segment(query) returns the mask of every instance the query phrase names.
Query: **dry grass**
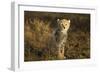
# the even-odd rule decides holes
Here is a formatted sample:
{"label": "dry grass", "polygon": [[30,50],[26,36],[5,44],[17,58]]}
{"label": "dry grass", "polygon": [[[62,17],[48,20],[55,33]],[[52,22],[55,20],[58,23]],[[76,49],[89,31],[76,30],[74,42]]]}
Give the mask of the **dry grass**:
{"label": "dry grass", "polygon": [[[50,51],[50,47],[49,42],[50,44],[51,35],[53,31],[57,26],[56,21],[57,18],[69,18],[71,21],[71,26],[68,32],[68,39],[66,43],[65,50],[65,55],[66,59],[79,59],[90,58],[90,15],[88,14],[73,14],[57,13],[48,13],[34,12],[30,12],[26,11],[25,13],[24,30],[24,43],[25,41],[24,48],[25,46],[24,52],[25,50],[24,55],[24,60],[27,61],[32,61],[49,60],[56,60],[56,57],[51,54]],[[54,51],[55,53],[55,50]]]}

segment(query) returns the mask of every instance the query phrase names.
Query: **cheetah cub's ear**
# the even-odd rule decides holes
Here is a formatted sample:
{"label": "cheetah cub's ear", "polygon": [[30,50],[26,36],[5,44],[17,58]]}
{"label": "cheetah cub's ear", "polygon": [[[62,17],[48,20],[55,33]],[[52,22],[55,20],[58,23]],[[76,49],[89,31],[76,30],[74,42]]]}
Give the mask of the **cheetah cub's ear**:
{"label": "cheetah cub's ear", "polygon": [[67,21],[70,23],[70,20]]}
{"label": "cheetah cub's ear", "polygon": [[61,21],[59,20],[61,19],[57,19],[57,22]]}

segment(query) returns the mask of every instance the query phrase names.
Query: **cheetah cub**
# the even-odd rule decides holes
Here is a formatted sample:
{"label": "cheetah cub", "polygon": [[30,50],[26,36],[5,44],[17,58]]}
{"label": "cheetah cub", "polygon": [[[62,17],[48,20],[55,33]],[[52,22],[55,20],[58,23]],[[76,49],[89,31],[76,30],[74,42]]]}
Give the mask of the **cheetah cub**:
{"label": "cheetah cub", "polygon": [[65,59],[67,57],[64,57],[64,49],[67,38],[67,32],[70,26],[70,20],[64,19],[57,19],[57,22],[58,26],[57,30],[56,30],[54,35],[56,43],[56,47],[57,59]]}

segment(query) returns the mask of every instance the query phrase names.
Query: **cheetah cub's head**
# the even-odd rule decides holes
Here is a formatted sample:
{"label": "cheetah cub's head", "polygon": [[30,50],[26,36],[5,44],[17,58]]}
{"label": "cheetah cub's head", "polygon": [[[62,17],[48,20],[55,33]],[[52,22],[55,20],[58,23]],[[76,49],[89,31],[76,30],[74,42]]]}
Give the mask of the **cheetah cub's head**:
{"label": "cheetah cub's head", "polygon": [[58,27],[61,31],[68,31],[68,30],[70,26],[70,20],[64,19],[59,20],[61,19],[57,19]]}

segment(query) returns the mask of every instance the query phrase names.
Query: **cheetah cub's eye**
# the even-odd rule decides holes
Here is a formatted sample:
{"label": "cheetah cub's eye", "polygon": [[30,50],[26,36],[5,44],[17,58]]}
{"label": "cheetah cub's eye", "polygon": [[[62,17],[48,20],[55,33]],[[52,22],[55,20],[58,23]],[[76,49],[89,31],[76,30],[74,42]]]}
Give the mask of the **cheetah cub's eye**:
{"label": "cheetah cub's eye", "polygon": [[65,25],[67,25],[66,23]]}

